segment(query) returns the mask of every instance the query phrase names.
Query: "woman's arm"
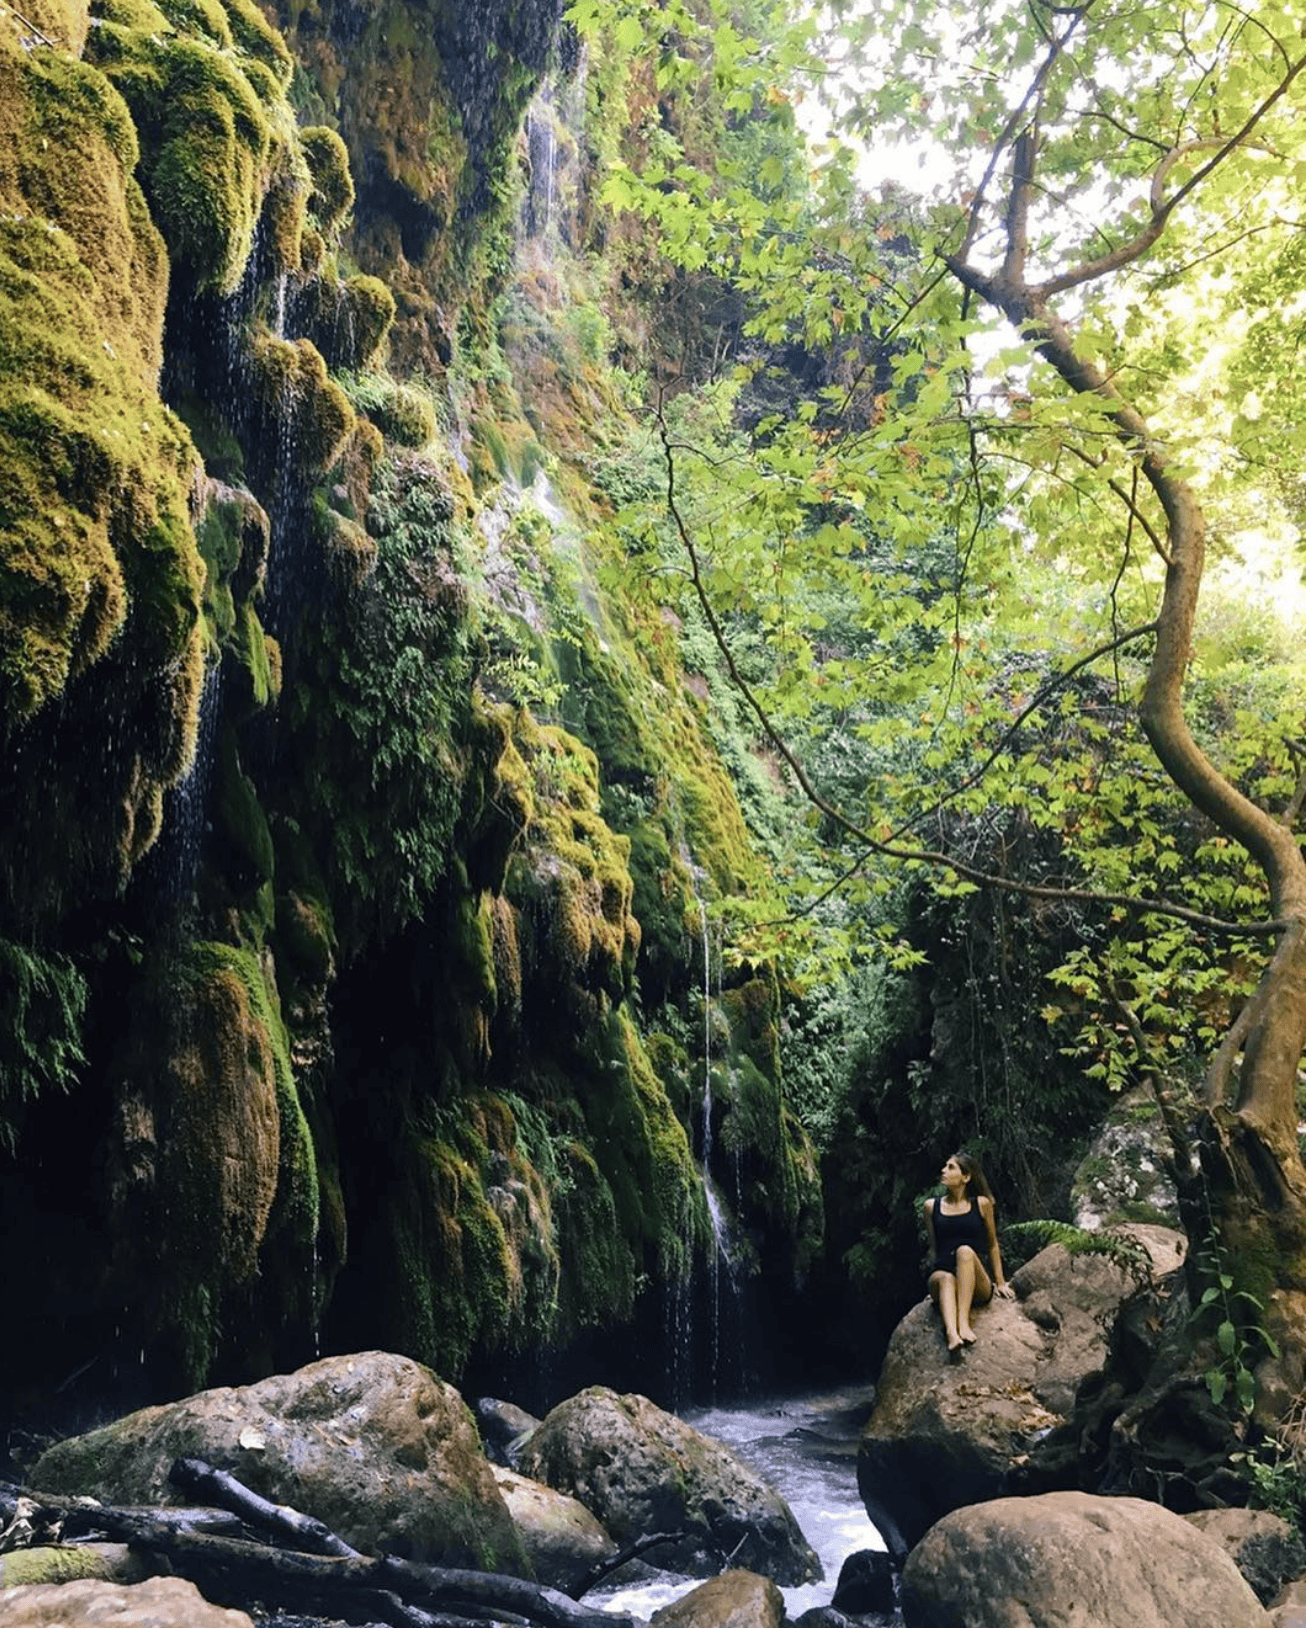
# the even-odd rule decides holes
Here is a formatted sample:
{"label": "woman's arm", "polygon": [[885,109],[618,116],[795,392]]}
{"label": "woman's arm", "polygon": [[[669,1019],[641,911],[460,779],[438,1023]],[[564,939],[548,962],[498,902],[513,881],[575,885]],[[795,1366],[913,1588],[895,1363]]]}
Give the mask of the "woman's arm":
{"label": "woman's arm", "polygon": [[983,1219],[987,1237],[989,1256],[993,1274],[994,1292],[1006,1298],[1014,1295],[1014,1291],[1009,1283],[1005,1280],[999,1245],[996,1230],[993,1203],[986,1197],[980,1196],[978,1200],[981,1215]]}
{"label": "woman's arm", "polygon": [[927,1239],[928,1246],[930,1269],[937,1258],[933,1221],[933,1200],[925,1200],[922,1211]]}

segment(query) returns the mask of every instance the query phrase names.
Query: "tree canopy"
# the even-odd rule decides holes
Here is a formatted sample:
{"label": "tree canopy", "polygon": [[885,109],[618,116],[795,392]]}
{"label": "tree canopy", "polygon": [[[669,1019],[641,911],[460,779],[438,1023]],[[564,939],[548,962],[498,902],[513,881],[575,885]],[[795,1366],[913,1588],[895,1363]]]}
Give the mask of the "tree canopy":
{"label": "tree canopy", "polygon": [[[892,918],[870,904],[920,868],[945,892],[990,885],[1083,905],[1092,927],[1037,998],[1051,1021],[1069,1020],[1086,1065],[1113,1082],[1151,1077],[1169,1102],[1179,1073],[1201,1064],[1207,1117],[1194,1135],[1174,1119],[1180,1166],[1202,1173],[1190,1203],[1233,1249],[1235,1209],[1290,1215],[1274,1236],[1279,1324],[1306,1291],[1306,1178],[1297,1149],[1297,1081],[1306,1035],[1306,869],[1294,825],[1304,794],[1300,670],[1292,648],[1260,642],[1250,609],[1229,636],[1227,598],[1202,594],[1214,566],[1237,578],[1264,547],[1290,548],[1302,513],[1304,424],[1293,378],[1303,319],[1306,44],[1299,19],[1277,4],[962,4],[901,0],[796,15],[731,4],[649,7],[576,0],[572,20],[637,52],[658,98],[646,130],[609,172],[607,202],[639,221],[679,277],[718,279],[742,305],[729,368],[701,363],[662,380],[651,416],[663,474],[656,502],[623,515],[634,569],[658,571],[667,599],[704,617],[763,740],[813,805],[812,844],[788,873],[787,928],[837,892],[892,941]],[[1004,860],[1011,823],[1048,834],[1055,857],[1024,875]],[[724,130],[701,125],[692,88],[710,74],[730,113]]]}

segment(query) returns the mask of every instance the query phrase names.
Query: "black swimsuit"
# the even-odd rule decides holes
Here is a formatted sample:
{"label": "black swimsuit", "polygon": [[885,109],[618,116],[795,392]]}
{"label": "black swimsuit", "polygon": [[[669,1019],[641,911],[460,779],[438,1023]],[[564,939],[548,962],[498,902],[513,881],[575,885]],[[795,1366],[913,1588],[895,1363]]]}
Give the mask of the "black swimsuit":
{"label": "black swimsuit", "polygon": [[972,1198],[968,1210],[955,1214],[947,1214],[941,1211],[941,1199],[936,1197],[933,1202],[933,1229],[936,1257],[929,1271],[955,1272],[957,1250],[962,1244],[970,1245],[987,1269],[988,1265],[986,1228],[977,1201]]}

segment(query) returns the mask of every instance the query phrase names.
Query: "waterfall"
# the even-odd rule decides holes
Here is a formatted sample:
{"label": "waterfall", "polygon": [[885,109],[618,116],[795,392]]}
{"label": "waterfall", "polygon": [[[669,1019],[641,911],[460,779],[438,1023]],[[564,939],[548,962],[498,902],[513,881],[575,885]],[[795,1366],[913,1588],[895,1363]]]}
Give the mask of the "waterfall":
{"label": "waterfall", "polygon": [[207,667],[201,692],[195,754],[187,776],[165,793],[163,822],[159,838],[133,873],[132,891],[144,891],[161,901],[186,903],[193,893],[205,835],[216,760],[223,683],[221,662],[213,662]]}

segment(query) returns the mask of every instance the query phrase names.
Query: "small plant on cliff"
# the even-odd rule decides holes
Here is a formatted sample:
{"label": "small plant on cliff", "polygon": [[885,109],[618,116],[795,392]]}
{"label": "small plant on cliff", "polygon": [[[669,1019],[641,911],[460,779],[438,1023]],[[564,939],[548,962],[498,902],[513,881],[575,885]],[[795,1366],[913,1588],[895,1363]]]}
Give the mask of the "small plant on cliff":
{"label": "small plant on cliff", "polygon": [[1233,1455],[1233,1461],[1250,1485],[1252,1506],[1273,1512],[1299,1532],[1306,1532],[1306,1467],[1300,1455],[1300,1449],[1278,1436],[1266,1437],[1256,1450]]}
{"label": "small plant on cliff", "polygon": [[47,1089],[67,1090],[75,1081],[78,1068],[85,1060],[81,1035],[88,990],[79,968],[65,955],[43,956],[11,941],[0,939],[0,1035],[5,1036],[5,1054],[0,1062],[0,1144],[11,1151],[17,1139],[17,1117],[21,1104]]}

